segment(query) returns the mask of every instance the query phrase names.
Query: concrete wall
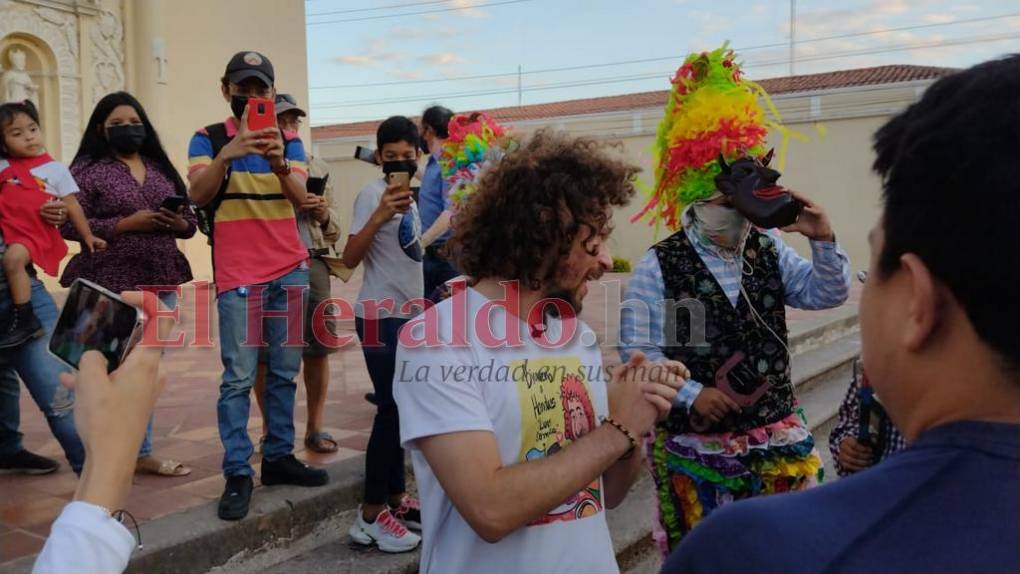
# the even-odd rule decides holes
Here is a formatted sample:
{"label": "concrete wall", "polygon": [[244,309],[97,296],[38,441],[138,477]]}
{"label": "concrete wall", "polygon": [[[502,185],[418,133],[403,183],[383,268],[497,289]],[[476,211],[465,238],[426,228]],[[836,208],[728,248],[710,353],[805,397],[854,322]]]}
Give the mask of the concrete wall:
{"label": "concrete wall", "polygon": [[[823,206],[830,215],[840,243],[849,254],[854,270],[866,268],[868,257],[867,234],[880,212],[880,181],[871,171],[871,136],[878,127],[917,98],[928,82],[919,82],[784,95],[773,98],[787,127],[810,137],[809,141],[791,140],[781,183],[802,192]],[[542,126],[566,130],[571,133],[621,142],[623,155],[643,168],[642,181],[651,185],[652,149],[655,129],[663,111],[657,108],[587,116],[548,119],[511,124],[516,132],[525,136]],[[336,182],[346,229],[355,195],[366,182],[379,174],[378,169],[352,158],[356,144],[374,147],[374,135],[315,142],[319,155],[329,163]],[[616,229],[612,238],[612,252],[635,263],[655,240],[653,229],[642,222],[632,224],[627,221],[644,204],[642,196],[615,215]],[[807,241],[799,236],[787,236],[788,241],[802,253],[808,254]],[[779,137],[774,132],[770,138],[773,145],[779,146]],[[664,229],[659,232],[660,240],[669,233]]]}
{"label": "concrete wall", "polygon": [[[220,93],[220,81],[227,61],[238,50],[256,50],[268,56],[275,69],[277,90],[294,94],[301,104],[308,104],[308,86],[304,0],[131,0],[124,3],[129,66],[129,88],[135,92],[146,107],[173,162],[184,174],[187,166],[187,145],[196,129],[230,116],[229,106]],[[195,278],[211,280],[211,256],[205,237],[199,233],[194,239],[182,243],[182,248],[191,263]],[[161,81],[158,59],[161,43],[167,72]],[[305,142],[311,141],[306,127],[302,136]]]}

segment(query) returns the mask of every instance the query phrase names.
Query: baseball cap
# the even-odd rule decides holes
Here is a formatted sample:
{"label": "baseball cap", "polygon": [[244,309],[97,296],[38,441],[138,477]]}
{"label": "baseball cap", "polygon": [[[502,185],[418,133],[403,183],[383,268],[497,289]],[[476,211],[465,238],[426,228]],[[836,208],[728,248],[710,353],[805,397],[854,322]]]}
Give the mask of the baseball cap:
{"label": "baseball cap", "polygon": [[306,112],[298,106],[297,102],[293,95],[289,94],[277,94],[275,101],[275,109],[277,116],[288,111],[295,111],[302,117],[307,116]]}
{"label": "baseball cap", "polygon": [[240,84],[243,80],[254,77],[258,79],[268,86],[273,86],[275,78],[273,66],[267,57],[258,52],[252,51],[242,51],[235,54],[227,64],[225,75],[230,83]]}

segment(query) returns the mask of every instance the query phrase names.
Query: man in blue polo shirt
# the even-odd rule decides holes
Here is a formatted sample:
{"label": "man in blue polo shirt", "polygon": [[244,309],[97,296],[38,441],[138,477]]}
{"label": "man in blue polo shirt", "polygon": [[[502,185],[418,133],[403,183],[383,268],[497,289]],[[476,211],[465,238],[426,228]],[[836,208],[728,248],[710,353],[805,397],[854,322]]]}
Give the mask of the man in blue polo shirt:
{"label": "man in blue polo shirt", "polygon": [[433,296],[435,289],[459,274],[447,258],[442,254],[441,249],[450,235],[449,226],[452,206],[448,191],[448,183],[442,178],[440,165],[438,161],[445,141],[448,137],[448,124],[453,115],[453,111],[441,106],[431,106],[423,112],[420,131],[421,135],[420,141],[421,149],[427,156],[427,164],[421,180],[418,202],[424,240],[427,236],[432,241],[427,245],[423,261],[424,297],[429,298]]}
{"label": "man in blue polo shirt", "polygon": [[768,572],[919,572],[1020,573],[1020,351],[1015,332],[1020,322],[1020,309],[1011,290],[1020,284],[1020,267],[1013,262],[1020,247],[1020,181],[1003,160],[1020,140],[1020,55],[980,64],[944,78],[929,87],[921,100],[883,126],[875,135],[875,169],[884,181],[884,214],[869,236],[872,258],[860,305],[863,363],[868,376],[893,421],[910,445],[878,466],[824,487],[798,493],[738,502],[720,509],[690,533],[667,561],[663,573]]}

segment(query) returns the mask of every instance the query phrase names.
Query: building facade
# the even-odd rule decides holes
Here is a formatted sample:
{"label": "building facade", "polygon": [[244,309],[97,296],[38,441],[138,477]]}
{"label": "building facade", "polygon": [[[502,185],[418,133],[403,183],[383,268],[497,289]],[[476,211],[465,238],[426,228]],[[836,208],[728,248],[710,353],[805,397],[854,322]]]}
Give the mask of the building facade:
{"label": "building facade", "polygon": [[[917,100],[926,87],[952,69],[917,66],[885,66],[762,80],[761,84],[770,94],[786,126],[804,137],[790,139],[780,184],[799,191],[821,204],[830,215],[839,241],[847,251],[855,269],[867,268],[868,254],[867,234],[880,212],[881,184],[870,168],[873,158],[870,141],[875,131],[893,115]],[[523,136],[545,126],[574,134],[621,142],[624,156],[642,167],[641,181],[649,187],[653,182],[652,166],[655,132],[669,95],[665,90],[625,95],[487,110],[490,115]],[[368,179],[379,176],[378,169],[352,158],[356,145],[374,147],[375,121],[313,128],[313,138],[320,157],[329,162],[345,206],[349,206],[358,190]],[[643,222],[627,223],[646,198],[642,196],[615,214],[616,225],[611,246],[613,253],[635,263],[655,241],[668,235],[668,230],[656,231]],[[791,236],[786,240],[807,256],[807,242],[801,236]],[[778,147],[780,140],[773,132],[769,140]],[[350,208],[345,209],[345,230]]]}
{"label": "building facade", "polygon": [[[274,64],[279,89],[296,95],[301,102],[307,104],[308,90],[304,0],[0,0],[0,100],[31,98],[39,107],[48,150],[58,160],[70,163],[81,139],[82,131],[96,102],[111,91],[128,90],[142,102],[175,165],[184,173],[189,139],[196,129],[229,116],[229,107],[218,90],[226,62],[238,50],[257,50],[267,55]],[[196,279],[211,279],[210,253],[203,236],[180,243],[192,264]],[[55,278],[44,279],[50,287],[56,285]]]}

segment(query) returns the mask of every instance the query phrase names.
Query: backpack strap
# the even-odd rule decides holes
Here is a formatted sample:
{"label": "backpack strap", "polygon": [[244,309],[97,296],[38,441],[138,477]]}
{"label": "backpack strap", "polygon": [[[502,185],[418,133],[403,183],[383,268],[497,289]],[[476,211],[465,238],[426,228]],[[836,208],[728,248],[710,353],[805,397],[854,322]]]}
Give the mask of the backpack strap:
{"label": "backpack strap", "polygon": [[[196,212],[199,222],[199,229],[208,236],[210,246],[212,242],[215,213],[222,202],[228,185],[232,169],[228,162],[225,174],[220,186],[212,200],[202,207],[196,207]],[[227,134],[225,122],[206,126],[205,131],[211,143],[213,158],[217,157],[221,151],[232,139]]]}

